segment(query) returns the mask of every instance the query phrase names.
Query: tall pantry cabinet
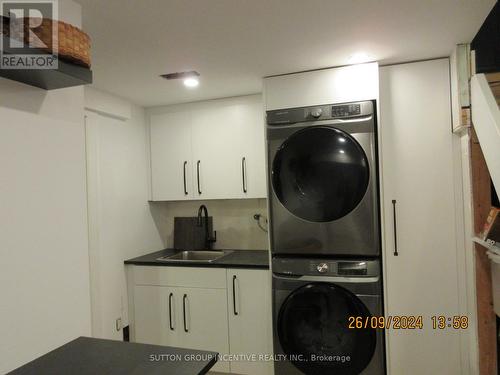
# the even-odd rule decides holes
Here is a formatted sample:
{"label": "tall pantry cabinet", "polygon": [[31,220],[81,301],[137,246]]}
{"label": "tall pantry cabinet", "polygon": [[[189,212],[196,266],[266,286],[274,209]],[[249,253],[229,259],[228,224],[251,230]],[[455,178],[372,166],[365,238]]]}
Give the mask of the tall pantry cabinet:
{"label": "tall pantry cabinet", "polygon": [[[429,374],[452,375],[468,372],[462,367],[460,340],[468,331],[449,327],[455,316],[463,315],[460,310],[460,295],[459,281],[458,236],[464,236],[457,229],[456,219],[460,216],[455,203],[453,136],[451,132],[449,65],[448,58],[429,61],[381,67],[380,72],[380,146],[382,193],[383,198],[381,210],[384,227],[385,302],[386,316],[423,316],[423,329],[387,329],[387,368],[390,375],[414,375]],[[432,316],[444,316],[446,321],[443,329],[433,328]]]}

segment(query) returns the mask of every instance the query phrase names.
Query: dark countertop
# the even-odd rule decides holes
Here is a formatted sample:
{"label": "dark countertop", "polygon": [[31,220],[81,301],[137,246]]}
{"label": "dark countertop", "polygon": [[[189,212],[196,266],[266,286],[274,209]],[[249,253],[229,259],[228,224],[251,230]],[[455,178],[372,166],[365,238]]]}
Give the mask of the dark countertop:
{"label": "dark countertop", "polygon": [[141,375],[145,374],[156,375],[191,375],[206,374],[217,361],[217,353],[204,351],[184,349],[162,346],[124,342],[84,337],[80,337],[9,373],[11,375],[49,375],[60,374],[83,375],[94,375],[98,374],[107,375]]}
{"label": "dark countertop", "polygon": [[134,265],[159,266],[201,267],[232,268],[268,269],[269,269],[269,252],[266,250],[232,250],[232,253],[214,261],[209,263],[192,261],[187,262],[171,261],[159,261],[157,258],[168,255],[172,255],[180,250],[166,249],[135,258],[127,260],[123,263]]}

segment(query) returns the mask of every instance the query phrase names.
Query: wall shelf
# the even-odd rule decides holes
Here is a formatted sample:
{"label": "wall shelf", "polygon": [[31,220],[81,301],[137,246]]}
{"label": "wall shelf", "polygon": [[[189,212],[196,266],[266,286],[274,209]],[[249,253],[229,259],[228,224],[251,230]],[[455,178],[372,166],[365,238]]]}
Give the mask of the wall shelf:
{"label": "wall shelf", "polygon": [[485,241],[478,237],[473,237],[472,240],[476,243],[499,255],[500,255],[500,248],[498,245],[494,245],[486,241]]}
{"label": "wall shelf", "polygon": [[[91,84],[93,80],[93,75],[91,70],[82,66],[66,62],[60,59],[58,62],[58,69],[0,69],[0,77],[6,78],[43,89],[50,90],[70,87]],[[4,46],[8,42],[9,38],[2,34]],[[46,54],[46,52],[40,51],[39,54]]]}

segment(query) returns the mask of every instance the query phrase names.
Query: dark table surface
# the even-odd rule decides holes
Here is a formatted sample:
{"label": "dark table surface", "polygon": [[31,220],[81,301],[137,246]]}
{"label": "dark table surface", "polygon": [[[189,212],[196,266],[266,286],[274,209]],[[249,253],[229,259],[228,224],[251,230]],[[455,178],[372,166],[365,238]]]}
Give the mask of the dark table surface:
{"label": "dark table surface", "polygon": [[61,374],[82,375],[126,375],[130,374],[137,375],[189,375],[206,374],[217,361],[217,353],[204,351],[184,349],[162,346],[124,342],[84,337],[80,337],[9,373],[11,375],[57,375]]}
{"label": "dark table surface", "polygon": [[232,250],[232,253],[219,259],[209,263],[205,262],[199,262],[191,261],[187,262],[156,260],[161,257],[174,254],[180,250],[168,249],[159,251],[155,252],[131,259],[125,261],[125,264],[156,266],[170,266],[193,267],[205,267],[230,268],[269,269],[269,252],[266,250]]}

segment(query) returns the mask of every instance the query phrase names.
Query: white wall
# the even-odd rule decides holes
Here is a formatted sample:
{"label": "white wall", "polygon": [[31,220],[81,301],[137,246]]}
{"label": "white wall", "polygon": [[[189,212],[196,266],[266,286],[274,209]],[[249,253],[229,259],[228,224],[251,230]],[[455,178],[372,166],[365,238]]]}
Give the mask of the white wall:
{"label": "white wall", "polygon": [[163,245],[150,212],[148,202],[149,190],[149,166],[146,124],[144,110],[114,96],[87,88],[85,92],[86,107],[100,112],[96,113],[87,111],[86,117],[88,172],[90,247],[92,298],[92,334],[97,337],[122,340],[122,332],[115,329],[115,320],[121,317],[127,325],[127,293],[123,260],[162,249]]}
{"label": "white wall", "polygon": [[[90,335],[90,307],[88,269],[88,254],[85,177],[85,138],[83,116],[83,87],[64,89],[49,92],[0,78],[0,319],[1,323],[0,362],[0,374],[9,371],[81,335]],[[80,6],[73,2],[60,0],[60,17],[76,25],[80,25]]]}
{"label": "white wall", "polygon": [[[174,227],[174,217],[193,217],[197,216],[198,209],[201,204],[205,204],[211,217],[212,215],[214,228],[217,232],[217,242],[212,246],[217,249],[258,249],[256,250],[268,249],[268,243],[267,234],[258,227],[256,222],[253,218],[254,214],[267,215],[266,199],[249,199],[247,200],[221,200],[199,201],[171,202],[154,202],[150,203],[152,212],[165,246],[165,248],[172,248],[174,243],[173,231]],[[261,222],[264,226],[264,221],[262,218]]]}

